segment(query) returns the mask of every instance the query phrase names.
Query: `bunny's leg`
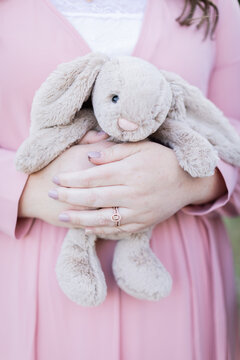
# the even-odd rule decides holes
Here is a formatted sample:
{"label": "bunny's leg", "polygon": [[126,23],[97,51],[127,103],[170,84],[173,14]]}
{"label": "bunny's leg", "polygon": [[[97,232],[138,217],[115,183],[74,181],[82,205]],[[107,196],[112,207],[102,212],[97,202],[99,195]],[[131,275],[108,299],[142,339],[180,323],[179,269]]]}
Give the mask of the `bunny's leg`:
{"label": "bunny's leg", "polygon": [[81,110],[72,122],[68,125],[51,127],[38,130],[35,132],[30,134],[29,138],[25,140],[18,150],[16,156],[15,162],[18,170],[30,174],[40,170],[46,166],[66,149],[84,136],[88,130],[92,129],[95,126],[96,122],[95,116],[91,110]]}
{"label": "bunny's leg", "polygon": [[218,160],[218,156],[217,152],[207,139],[192,129],[185,123],[177,120],[167,119],[152,137],[153,139],[157,140],[166,145],[171,147],[174,151],[181,167],[193,177],[204,177],[213,175]]}
{"label": "bunny's leg", "polygon": [[71,301],[83,306],[96,306],[102,303],[105,299],[107,290],[104,275],[102,271],[100,263],[95,250],[96,235],[86,235],[84,229],[70,229],[65,237],[57,263],[56,267],[56,271],[58,282],[62,290]]}
{"label": "bunny's leg", "polygon": [[150,238],[150,231],[143,233],[131,234],[125,239],[118,241],[115,249],[113,263],[113,271],[116,281],[120,288],[130,295],[139,299],[152,300],[158,300],[169,295],[172,285],[172,280],[170,275],[158,259],[153,253],[149,246]]}

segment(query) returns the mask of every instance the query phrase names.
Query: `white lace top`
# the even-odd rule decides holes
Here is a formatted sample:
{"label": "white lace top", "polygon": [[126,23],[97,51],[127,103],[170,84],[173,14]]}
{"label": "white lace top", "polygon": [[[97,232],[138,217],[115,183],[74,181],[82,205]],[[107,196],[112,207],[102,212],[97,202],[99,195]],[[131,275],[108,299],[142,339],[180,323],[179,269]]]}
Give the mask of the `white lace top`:
{"label": "white lace top", "polygon": [[131,55],[135,47],[140,33],[142,22],[147,0],[61,0],[50,0],[57,10],[62,13],[75,28],[86,42],[92,51],[101,51],[111,56],[118,55]]}

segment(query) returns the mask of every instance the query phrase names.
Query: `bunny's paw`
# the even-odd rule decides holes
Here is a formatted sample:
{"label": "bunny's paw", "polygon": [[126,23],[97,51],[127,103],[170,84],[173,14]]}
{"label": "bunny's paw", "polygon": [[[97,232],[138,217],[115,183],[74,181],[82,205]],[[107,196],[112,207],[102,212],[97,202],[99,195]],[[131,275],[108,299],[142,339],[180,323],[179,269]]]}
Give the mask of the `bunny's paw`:
{"label": "bunny's paw", "polygon": [[186,144],[183,148],[174,149],[178,160],[181,167],[193,177],[204,177],[213,175],[218,161],[219,160],[217,152],[210,144],[204,147],[198,146],[193,147]]}

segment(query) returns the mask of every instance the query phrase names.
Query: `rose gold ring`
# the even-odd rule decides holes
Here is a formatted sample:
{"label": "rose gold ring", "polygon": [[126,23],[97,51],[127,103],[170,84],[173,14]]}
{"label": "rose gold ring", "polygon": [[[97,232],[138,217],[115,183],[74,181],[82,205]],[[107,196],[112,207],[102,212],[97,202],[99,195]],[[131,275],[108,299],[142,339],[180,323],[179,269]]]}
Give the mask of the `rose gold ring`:
{"label": "rose gold ring", "polygon": [[115,226],[120,226],[121,215],[119,213],[118,207],[113,207],[113,213],[111,217],[111,219],[115,224]]}

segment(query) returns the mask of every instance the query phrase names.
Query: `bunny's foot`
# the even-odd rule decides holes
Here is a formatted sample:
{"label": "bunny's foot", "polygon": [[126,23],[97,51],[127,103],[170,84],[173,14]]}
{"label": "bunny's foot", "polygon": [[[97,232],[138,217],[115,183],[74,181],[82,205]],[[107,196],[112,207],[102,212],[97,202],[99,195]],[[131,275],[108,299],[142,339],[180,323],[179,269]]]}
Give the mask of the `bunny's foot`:
{"label": "bunny's foot", "polygon": [[157,257],[154,255],[149,246],[149,234],[143,233],[139,233],[137,234],[130,234],[129,238],[119,241],[115,248],[113,264],[113,270],[115,278],[120,288],[130,295],[139,299],[152,300],[158,300],[169,295],[172,285],[172,280],[170,275],[166,270]]}
{"label": "bunny's foot", "polygon": [[86,235],[83,229],[70,229],[65,237],[56,267],[56,272],[59,285],[68,298],[79,305],[86,306],[96,306],[102,303],[105,299],[107,290],[104,275],[102,271],[101,266],[95,251],[95,242],[96,238],[95,235]]}

